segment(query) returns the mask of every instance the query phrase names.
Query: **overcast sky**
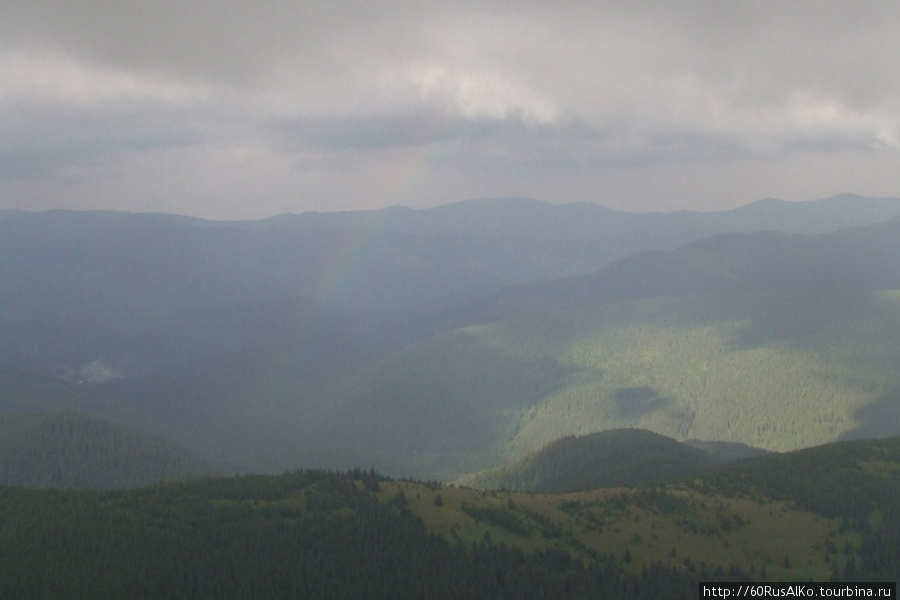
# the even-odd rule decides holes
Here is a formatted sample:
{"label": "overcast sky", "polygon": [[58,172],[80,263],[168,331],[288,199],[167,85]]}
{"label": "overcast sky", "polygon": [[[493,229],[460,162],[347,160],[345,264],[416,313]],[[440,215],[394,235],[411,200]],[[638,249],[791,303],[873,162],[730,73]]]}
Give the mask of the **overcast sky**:
{"label": "overcast sky", "polygon": [[402,204],[420,208],[476,197],[524,195],[553,202],[587,201],[632,211],[729,208],[767,196],[802,201],[847,191],[876,196],[900,196],[900,1],[844,0],[547,2],[457,1],[119,0],[0,0],[0,208],[62,208],[174,212],[214,218],[258,218],[284,212],[345,210]]}

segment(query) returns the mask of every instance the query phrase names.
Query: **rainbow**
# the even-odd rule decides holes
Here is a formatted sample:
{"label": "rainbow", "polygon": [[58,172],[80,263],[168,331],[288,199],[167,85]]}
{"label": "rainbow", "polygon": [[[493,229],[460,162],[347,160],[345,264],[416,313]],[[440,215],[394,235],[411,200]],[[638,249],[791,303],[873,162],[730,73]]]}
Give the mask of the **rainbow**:
{"label": "rainbow", "polygon": [[[267,411],[282,410],[286,419],[301,418],[303,390],[285,391],[284,384],[296,380],[293,373],[302,357],[316,352],[316,347],[327,333],[327,325],[341,307],[359,305],[359,300],[351,297],[358,289],[353,284],[363,279],[377,253],[372,251],[402,215],[400,211],[382,208],[365,213],[358,226],[343,231],[327,256],[322,257],[323,262],[314,280],[308,282],[314,304],[311,314],[298,315],[292,323],[286,323],[281,336],[267,341],[258,359],[254,382],[246,400],[247,417],[255,420],[254,415],[260,415],[258,423],[273,422],[263,416]],[[395,156],[383,173],[375,194],[384,206],[404,205],[422,191],[440,168],[447,143],[431,142],[394,151]],[[445,119],[441,121],[423,121],[424,130],[418,138],[454,140],[454,121]]]}

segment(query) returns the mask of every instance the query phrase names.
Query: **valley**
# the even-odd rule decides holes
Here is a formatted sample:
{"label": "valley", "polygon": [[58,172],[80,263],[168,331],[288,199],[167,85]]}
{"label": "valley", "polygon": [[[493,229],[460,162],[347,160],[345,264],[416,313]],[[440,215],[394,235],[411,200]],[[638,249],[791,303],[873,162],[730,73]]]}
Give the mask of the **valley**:
{"label": "valley", "polygon": [[[14,215],[2,220],[0,271],[16,286],[4,287],[0,373],[0,414],[51,408],[73,410],[112,420],[182,447],[202,459],[256,472],[277,472],[299,466],[344,469],[370,464],[386,474],[452,480],[515,460],[558,438],[634,426],[674,438],[740,443],[772,451],[787,451],[838,440],[900,434],[900,341],[900,220],[878,220],[900,212],[900,201],[842,196],[811,203],[761,202],[729,212],[634,215],[583,205],[553,205],[517,199],[466,202],[424,211],[405,210],[287,216],[259,222],[212,222],[161,215],[56,212]],[[630,232],[627,250],[610,230]]]}

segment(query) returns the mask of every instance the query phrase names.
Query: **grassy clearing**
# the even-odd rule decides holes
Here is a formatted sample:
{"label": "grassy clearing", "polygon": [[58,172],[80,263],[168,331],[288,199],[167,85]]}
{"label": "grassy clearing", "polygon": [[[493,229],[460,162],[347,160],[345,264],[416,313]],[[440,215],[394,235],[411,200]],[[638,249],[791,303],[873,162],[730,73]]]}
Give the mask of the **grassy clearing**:
{"label": "grassy clearing", "polygon": [[[529,551],[564,548],[575,555],[587,558],[613,555],[635,573],[655,562],[691,570],[704,563],[727,570],[734,565],[748,572],[763,573],[771,580],[828,579],[834,552],[848,544],[859,544],[858,534],[840,531],[838,520],[823,518],[787,503],[712,495],[675,487],[659,488],[617,488],[558,495],[499,492],[487,493],[465,488],[395,481],[381,483],[379,497],[386,503],[402,492],[410,509],[421,518],[430,531],[450,541],[479,544],[485,538]],[[513,520],[528,532],[523,534],[517,525],[505,526],[500,519],[474,518],[472,514],[490,514],[492,510]]]}

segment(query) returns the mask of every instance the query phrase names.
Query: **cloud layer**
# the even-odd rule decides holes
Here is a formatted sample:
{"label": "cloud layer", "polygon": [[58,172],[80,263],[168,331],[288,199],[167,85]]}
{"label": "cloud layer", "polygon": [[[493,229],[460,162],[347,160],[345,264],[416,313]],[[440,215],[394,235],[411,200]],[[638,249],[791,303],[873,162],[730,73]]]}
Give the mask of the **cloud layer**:
{"label": "cloud layer", "polygon": [[900,195],[900,6],[893,2],[581,2],[552,5],[534,2],[332,2],[197,0],[187,3],[72,0],[67,2],[0,1],[0,190],[4,207],[45,208],[58,206],[172,211],[214,217],[256,217],[287,211],[363,208],[400,203],[425,206],[477,196],[530,195],[553,201],[587,201],[636,210],[727,207],[768,195],[801,199],[848,191],[877,195]]}

